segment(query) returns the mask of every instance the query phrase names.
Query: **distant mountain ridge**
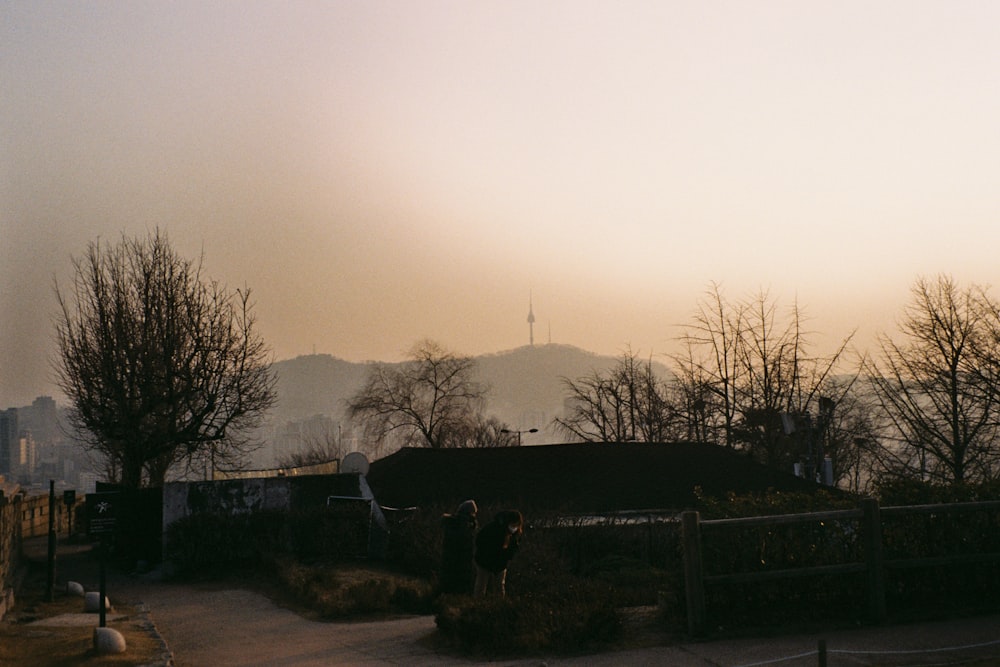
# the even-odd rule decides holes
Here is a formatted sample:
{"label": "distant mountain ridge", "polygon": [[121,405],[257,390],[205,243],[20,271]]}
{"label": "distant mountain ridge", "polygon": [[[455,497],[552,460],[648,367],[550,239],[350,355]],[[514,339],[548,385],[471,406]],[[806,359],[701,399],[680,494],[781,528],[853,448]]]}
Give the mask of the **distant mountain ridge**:
{"label": "distant mountain ridge", "polygon": [[[524,346],[510,350],[475,357],[479,381],[490,387],[485,413],[494,415],[515,429],[539,428],[542,432],[548,430],[553,419],[562,414],[566,393],[563,378],[575,379],[607,370],[617,364],[621,357],[598,355],[570,345],[551,344]],[[278,401],[268,420],[275,423],[305,419],[317,415],[326,415],[338,421],[342,420],[348,400],[361,388],[371,366],[379,362],[350,362],[328,355],[308,355],[274,363]],[[654,361],[663,373],[667,372],[666,367]]]}

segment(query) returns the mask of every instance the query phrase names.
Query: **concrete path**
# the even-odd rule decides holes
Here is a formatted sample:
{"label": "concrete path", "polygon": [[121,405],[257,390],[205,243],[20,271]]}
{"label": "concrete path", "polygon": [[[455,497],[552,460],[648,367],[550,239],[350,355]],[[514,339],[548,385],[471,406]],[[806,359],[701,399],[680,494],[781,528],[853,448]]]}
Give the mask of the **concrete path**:
{"label": "concrete path", "polygon": [[668,665],[682,667],[733,667],[749,665],[818,665],[819,639],[826,639],[827,665],[1000,665],[1000,616],[832,632],[825,635],[795,635],[772,638],[698,642],[567,658],[537,658],[517,660],[474,661],[435,650],[431,637],[435,631],[434,617],[422,616],[376,622],[336,623],[311,621],[279,607],[260,594],[243,590],[217,590],[189,585],[130,584],[126,593],[143,598],[178,667],[209,665],[268,665],[301,667],[339,665],[364,666],[404,665],[417,667],[434,665],[585,666],[601,667]]}
{"label": "concrete path", "polygon": [[779,637],[696,642],[567,658],[535,658],[516,660],[472,661],[435,648],[433,616],[420,616],[373,622],[316,622],[278,606],[261,594],[235,588],[164,583],[145,577],[109,573],[108,594],[113,603],[144,604],[156,628],[173,654],[173,663],[179,667],[266,665],[296,667],[344,665],[363,667],[402,665],[418,667],[434,665],[575,666],[602,667],[667,665],[681,667],[747,667],[773,664],[788,667],[819,664],[819,639],[826,640],[827,666],[953,665],[1000,666],[1000,615],[918,624],[860,628],[817,635],[791,635]]}

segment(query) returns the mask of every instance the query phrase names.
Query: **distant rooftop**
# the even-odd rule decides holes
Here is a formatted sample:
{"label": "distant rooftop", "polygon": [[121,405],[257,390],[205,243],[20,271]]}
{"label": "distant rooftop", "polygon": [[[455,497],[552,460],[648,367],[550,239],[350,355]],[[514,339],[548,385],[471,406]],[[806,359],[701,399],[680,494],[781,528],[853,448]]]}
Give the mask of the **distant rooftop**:
{"label": "distant rooftop", "polygon": [[757,463],[745,455],[713,444],[583,443],[482,449],[448,449],[406,448],[371,463],[367,479],[380,505],[397,507],[441,505],[446,508],[471,498],[481,505],[542,508],[569,513],[598,513],[634,510],[681,510],[695,506],[695,487],[700,487],[706,495],[723,497],[730,492],[741,494],[771,490],[786,492],[814,492],[821,486]]}

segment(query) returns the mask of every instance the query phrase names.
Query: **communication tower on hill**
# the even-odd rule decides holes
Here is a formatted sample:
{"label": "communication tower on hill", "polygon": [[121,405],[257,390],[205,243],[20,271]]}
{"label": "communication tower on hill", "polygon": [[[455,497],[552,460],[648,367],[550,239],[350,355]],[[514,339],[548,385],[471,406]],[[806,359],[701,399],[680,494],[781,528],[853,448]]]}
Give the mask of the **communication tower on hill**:
{"label": "communication tower on hill", "polygon": [[527,317],[527,321],[529,325],[529,345],[532,346],[534,345],[533,327],[535,320],[532,307],[532,302],[531,293],[529,290],[529,312]]}

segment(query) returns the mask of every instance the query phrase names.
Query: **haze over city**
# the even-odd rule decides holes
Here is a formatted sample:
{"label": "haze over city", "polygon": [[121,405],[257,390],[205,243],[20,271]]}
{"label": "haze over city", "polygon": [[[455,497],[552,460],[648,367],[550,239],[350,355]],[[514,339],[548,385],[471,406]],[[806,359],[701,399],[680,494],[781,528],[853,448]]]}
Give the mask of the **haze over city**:
{"label": "haze over city", "polygon": [[476,355],[527,345],[529,293],[535,317],[535,341],[571,344],[601,354],[666,354],[713,280],[734,300],[766,289],[785,308],[796,302],[806,310],[817,347],[832,346],[855,328],[862,349],[877,331],[891,331],[917,276],[949,273],[961,282],[996,282],[1000,168],[999,6],[990,2],[428,2],[147,2],[123,3],[7,2],[0,12],[0,406],[24,405],[52,391],[54,281],[68,287],[73,263],[93,240],[108,242],[160,228],[185,257],[203,256],[206,277],[253,290],[260,331],[280,360],[318,351],[349,360],[401,361],[411,344],[427,336],[456,351]]}

